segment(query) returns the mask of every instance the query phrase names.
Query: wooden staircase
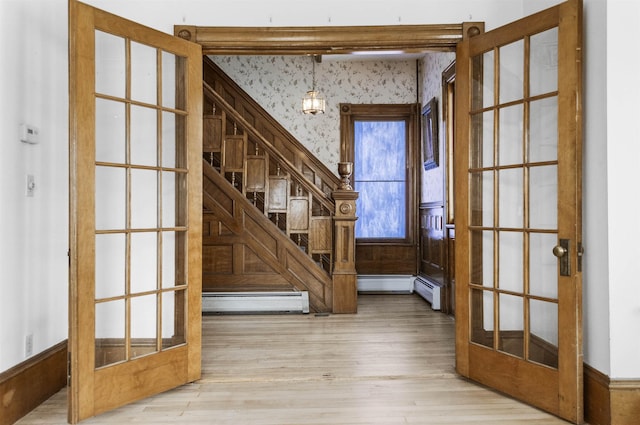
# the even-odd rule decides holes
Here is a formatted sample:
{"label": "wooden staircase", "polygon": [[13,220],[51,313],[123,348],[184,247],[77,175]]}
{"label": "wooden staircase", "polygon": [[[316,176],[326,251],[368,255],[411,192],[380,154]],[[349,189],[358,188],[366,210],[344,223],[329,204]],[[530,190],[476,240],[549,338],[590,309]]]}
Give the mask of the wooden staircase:
{"label": "wooden staircase", "polygon": [[205,56],[204,63],[203,214],[203,292],[308,291],[311,310],[318,312],[356,312],[355,242],[354,233],[356,193],[348,187],[348,175],[342,182],[214,64]]}

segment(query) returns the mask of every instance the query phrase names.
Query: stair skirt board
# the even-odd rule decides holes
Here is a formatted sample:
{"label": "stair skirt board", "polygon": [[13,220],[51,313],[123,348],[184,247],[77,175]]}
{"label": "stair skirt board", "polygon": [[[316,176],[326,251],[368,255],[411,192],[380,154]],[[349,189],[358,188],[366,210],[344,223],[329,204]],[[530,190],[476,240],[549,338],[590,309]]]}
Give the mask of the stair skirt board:
{"label": "stair skirt board", "polygon": [[408,294],[414,292],[414,282],[415,276],[405,275],[358,275],[357,280],[357,286],[358,292],[367,293],[395,293]]}
{"label": "stair skirt board", "polygon": [[210,313],[236,313],[240,314],[257,313],[309,313],[309,296],[308,291],[302,291],[298,292],[203,292],[202,297],[202,310],[203,314]]}
{"label": "stair skirt board", "polygon": [[441,298],[441,289],[442,285],[429,280],[423,277],[419,276],[415,278],[414,285],[414,290],[427,301],[430,302],[433,310],[440,310],[441,308],[440,302]]}

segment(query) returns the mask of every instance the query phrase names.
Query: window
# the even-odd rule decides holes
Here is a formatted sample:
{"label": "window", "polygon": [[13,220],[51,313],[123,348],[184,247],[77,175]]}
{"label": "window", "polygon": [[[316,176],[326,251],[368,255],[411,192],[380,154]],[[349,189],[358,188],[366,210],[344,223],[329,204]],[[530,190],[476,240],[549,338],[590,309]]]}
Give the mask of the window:
{"label": "window", "polygon": [[357,202],[358,220],[356,224],[356,238],[365,239],[406,239],[407,232],[407,125],[405,120],[354,120],[354,189],[360,194]]}
{"label": "window", "polygon": [[340,104],[341,118],[341,161],[353,163],[352,185],[359,195],[356,205],[356,268],[359,274],[416,274],[418,254],[418,205],[419,171],[422,166],[419,142],[420,104]]}

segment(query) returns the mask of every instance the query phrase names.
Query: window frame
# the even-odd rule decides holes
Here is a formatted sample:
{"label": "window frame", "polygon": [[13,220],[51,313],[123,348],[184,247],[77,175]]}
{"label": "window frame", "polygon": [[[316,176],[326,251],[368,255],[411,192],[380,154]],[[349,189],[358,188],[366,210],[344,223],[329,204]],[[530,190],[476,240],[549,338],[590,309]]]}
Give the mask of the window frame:
{"label": "window frame", "polygon": [[[354,126],[356,121],[405,121],[406,129],[405,185],[406,195],[406,207],[405,214],[406,232],[404,238],[356,238],[356,245],[362,246],[383,245],[415,245],[417,240],[417,220],[418,206],[417,201],[419,184],[417,171],[421,161],[419,141],[419,130],[420,104],[347,104],[340,104],[341,118],[341,152],[340,157],[342,162],[354,162],[355,152]],[[355,181],[355,175],[350,178]]]}

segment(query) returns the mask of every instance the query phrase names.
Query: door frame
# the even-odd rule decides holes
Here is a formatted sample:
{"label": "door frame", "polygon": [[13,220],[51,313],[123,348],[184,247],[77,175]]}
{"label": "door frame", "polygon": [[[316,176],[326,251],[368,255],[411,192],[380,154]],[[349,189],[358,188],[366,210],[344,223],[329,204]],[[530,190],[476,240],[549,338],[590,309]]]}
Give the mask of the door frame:
{"label": "door frame", "polygon": [[457,44],[465,37],[484,32],[484,22],[464,22],[459,24],[366,26],[298,27],[219,27],[174,25],[174,35],[201,45],[204,55],[317,55],[346,54],[358,51],[402,51],[421,52],[432,51],[455,52]]}
{"label": "door frame", "polygon": [[[418,52],[455,52],[457,44],[464,39],[484,32],[484,22],[464,22],[456,24],[361,26],[315,27],[220,27],[174,25],[174,35],[201,45],[204,55],[312,55],[347,54],[356,51],[377,51],[394,50]],[[403,261],[404,272],[417,274],[419,251],[418,234],[419,194],[415,193],[415,199],[408,200],[415,207],[415,212],[408,212],[407,219],[411,221],[411,232],[403,243],[392,245],[404,248],[403,255],[396,260]],[[346,153],[341,143],[341,161],[348,161],[352,154]],[[419,186],[417,169],[413,169],[408,177],[416,180],[415,184]],[[385,267],[380,267],[374,273],[384,273]],[[380,262],[368,262],[367,267],[372,267]],[[368,249],[369,243],[364,243],[361,248]],[[407,248],[412,251],[407,256]]]}

